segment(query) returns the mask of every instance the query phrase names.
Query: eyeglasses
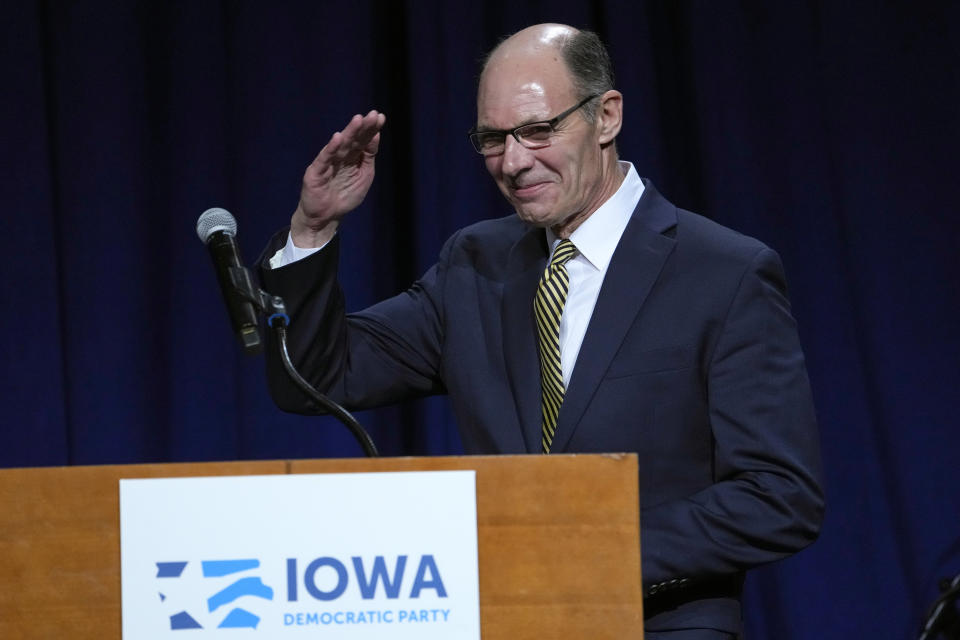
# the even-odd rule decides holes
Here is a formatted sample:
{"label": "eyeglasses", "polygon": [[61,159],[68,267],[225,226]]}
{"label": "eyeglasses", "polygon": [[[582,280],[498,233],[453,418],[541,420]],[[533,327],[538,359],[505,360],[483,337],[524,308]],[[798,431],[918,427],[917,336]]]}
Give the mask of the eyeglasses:
{"label": "eyeglasses", "polygon": [[521,144],[527,148],[534,149],[550,146],[552,137],[559,123],[589,102],[602,94],[594,94],[584,99],[574,106],[551,119],[524,124],[511,130],[485,130],[481,131],[471,130],[468,135],[476,151],[484,156],[498,155],[504,152],[506,136],[511,135]]}

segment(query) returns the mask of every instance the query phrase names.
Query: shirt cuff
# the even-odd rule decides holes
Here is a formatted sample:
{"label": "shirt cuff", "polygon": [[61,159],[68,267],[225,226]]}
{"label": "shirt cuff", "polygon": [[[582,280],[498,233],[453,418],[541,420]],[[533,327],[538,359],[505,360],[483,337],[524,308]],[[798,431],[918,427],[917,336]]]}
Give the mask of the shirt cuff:
{"label": "shirt cuff", "polygon": [[287,241],[284,247],[276,252],[269,260],[270,269],[276,269],[285,266],[309,256],[320,250],[329,244],[329,241],[320,247],[312,248],[301,248],[294,245],[292,235],[289,231]]}

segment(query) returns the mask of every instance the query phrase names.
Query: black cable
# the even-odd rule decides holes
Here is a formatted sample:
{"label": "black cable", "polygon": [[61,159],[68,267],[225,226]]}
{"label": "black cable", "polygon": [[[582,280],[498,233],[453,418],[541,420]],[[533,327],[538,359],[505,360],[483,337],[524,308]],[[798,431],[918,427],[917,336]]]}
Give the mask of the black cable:
{"label": "black cable", "polygon": [[918,640],[931,640],[937,637],[941,637],[945,640],[960,640],[960,616],[957,612],[957,603],[960,598],[960,573],[951,580],[944,580],[941,585],[941,594],[931,607]]}
{"label": "black cable", "polygon": [[367,457],[379,457],[379,454],[371,437],[353,416],[348,411],[313,388],[299,373],[295,368],[290,358],[287,347],[286,326],[283,317],[274,322],[275,316],[270,319],[269,324],[275,331],[281,360],[290,379],[307,395],[320,406],[336,418],[349,429],[363,449]]}

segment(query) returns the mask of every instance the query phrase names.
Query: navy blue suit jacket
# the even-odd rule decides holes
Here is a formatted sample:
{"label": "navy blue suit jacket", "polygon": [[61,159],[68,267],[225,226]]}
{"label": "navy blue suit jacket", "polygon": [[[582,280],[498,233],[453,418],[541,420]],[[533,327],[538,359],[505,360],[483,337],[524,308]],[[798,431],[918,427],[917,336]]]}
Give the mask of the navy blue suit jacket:
{"label": "navy blue suit jacket", "polygon": [[[555,452],[637,452],[639,459],[643,580],[647,630],[703,627],[738,632],[740,623],[739,594],[743,571],[800,550],[816,537],[823,511],[817,429],[809,384],[778,256],[763,244],[670,204],[649,183],[613,255],[561,408],[553,448]],[[344,315],[343,296],[336,281],[337,240],[311,257],[276,270],[260,269],[266,290],[284,297],[293,320],[289,339],[294,360],[312,383],[349,408],[368,408],[423,394],[448,393],[468,454],[538,453],[540,449],[540,378],[532,300],[548,254],[544,233],[513,216],[477,223],[458,232],[446,242],[437,263],[407,291],[356,314]],[[274,400],[285,410],[308,411],[304,396],[287,382],[278,362],[270,355],[268,375]],[[264,255],[272,255],[286,240],[286,230],[276,235]]]}

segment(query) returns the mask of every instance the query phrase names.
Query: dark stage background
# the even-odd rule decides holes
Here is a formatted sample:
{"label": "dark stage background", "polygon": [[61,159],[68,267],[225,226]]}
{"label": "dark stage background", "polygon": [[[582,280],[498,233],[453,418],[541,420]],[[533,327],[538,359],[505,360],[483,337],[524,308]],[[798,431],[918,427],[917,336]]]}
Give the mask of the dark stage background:
{"label": "dark stage background", "polygon": [[[250,2],[13,2],[5,3],[0,38],[3,98],[0,102],[3,279],[1,466],[22,466],[360,455],[349,434],[328,419],[283,415],[267,397],[261,360],[243,357],[229,330],[207,252],[192,231],[200,212],[219,205],[235,213],[248,263],[295,208],[303,167],[351,114],[377,107],[388,114],[374,190],[344,228],[343,277],[350,307],[359,308],[402,289],[431,264],[444,238],[466,223],[509,213],[464,134],[473,122],[476,61],[500,36],[535,22],[554,20],[595,29],[610,45],[627,111],[619,150],[671,200],[765,241],[783,255],[818,406],[829,510],[817,544],[788,561],[752,573],[748,586],[747,629],[749,638],[912,638],[941,577],[960,572],[960,435],[954,409],[960,385],[957,146],[960,141],[960,8],[957,3],[735,2]],[[455,454],[461,449],[444,399],[433,399],[359,415],[387,454]]]}

